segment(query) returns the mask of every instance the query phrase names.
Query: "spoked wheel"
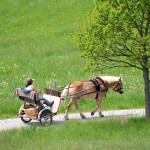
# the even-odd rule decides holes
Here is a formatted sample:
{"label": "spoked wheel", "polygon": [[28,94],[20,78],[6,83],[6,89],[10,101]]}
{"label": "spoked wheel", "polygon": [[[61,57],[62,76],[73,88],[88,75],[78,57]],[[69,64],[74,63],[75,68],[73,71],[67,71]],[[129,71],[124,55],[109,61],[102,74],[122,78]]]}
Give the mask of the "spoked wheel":
{"label": "spoked wheel", "polygon": [[[29,118],[24,116],[21,116],[21,120],[25,123],[29,123],[32,119]],[[24,108],[24,105],[22,105],[19,111],[19,114],[22,114],[22,108]]]}
{"label": "spoked wheel", "polygon": [[52,122],[52,112],[49,110],[47,109],[43,111],[40,116],[40,122],[43,126],[47,126],[51,124]]}
{"label": "spoked wheel", "polygon": [[29,119],[31,118],[21,116],[21,119],[24,123],[28,123],[33,119]]}

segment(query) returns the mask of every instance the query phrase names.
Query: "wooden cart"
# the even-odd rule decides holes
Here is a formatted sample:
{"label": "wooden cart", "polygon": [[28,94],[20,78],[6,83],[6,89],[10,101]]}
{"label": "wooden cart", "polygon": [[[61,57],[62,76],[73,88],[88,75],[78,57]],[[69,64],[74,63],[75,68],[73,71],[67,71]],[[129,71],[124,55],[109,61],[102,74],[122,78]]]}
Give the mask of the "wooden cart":
{"label": "wooden cart", "polygon": [[51,124],[52,123],[52,119],[55,114],[56,116],[59,110],[61,101],[60,98],[60,92],[56,90],[49,89],[45,89],[45,95],[44,93],[43,97],[51,102],[54,101],[54,105],[53,103],[52,107],[47,106],[44,104],[43,104],[41,109],[41,106],[29,103],[30,102],[24,102],[24,106],[23,104],[20,109],[18,114],[21,118],[21,120],[25,123],[27,123],[31,121],[32,120],[36,120],[40,121],[41,125],[46,126]]}

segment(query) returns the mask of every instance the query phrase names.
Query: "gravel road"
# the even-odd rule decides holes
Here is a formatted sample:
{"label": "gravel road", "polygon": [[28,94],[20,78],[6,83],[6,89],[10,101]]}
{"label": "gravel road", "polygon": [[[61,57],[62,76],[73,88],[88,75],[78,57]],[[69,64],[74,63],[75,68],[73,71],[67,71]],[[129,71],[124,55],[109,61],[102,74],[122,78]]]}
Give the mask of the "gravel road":
{"label": "gravel road", "polygon": [[[16,118],[14,119],[8,119],[0,120],[0,131],[13,129],[17,128],[28,127],[34,126],[32,125],[40,126],[40,123],[37,121],[31,121],[30,123],[26,124],[22,122],[20,118]],[[99,119],[105,119],[113,117],[131,116],[144,116],[145,114],[145,110],[143,109],[130,109],[128,110],[115,110],[107,111],[103,111],[103,113],[105,117]],[[53,117],[53,124],[56,125],[60,123],[61,123],[65,122],[64,118],[64,114],[59,114]],[[89,111],[88,113],[84,113],[86,117],[87,118],[83,120],[89,120],[93,118],[99,118],[98,113],[94,113],[96,114],[92,117]],[[80,119],[81,121],[81,119],[78,113],[76,114],[69,114],[69,119],[71,120],[76,119]]]}

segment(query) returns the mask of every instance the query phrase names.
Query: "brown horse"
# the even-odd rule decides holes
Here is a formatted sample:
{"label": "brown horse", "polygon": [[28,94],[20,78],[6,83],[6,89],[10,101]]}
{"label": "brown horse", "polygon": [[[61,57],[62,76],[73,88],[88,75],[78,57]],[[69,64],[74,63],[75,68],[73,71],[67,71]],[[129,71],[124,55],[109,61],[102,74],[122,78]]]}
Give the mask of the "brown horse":
{"label": "brown horse", "polygon": [[68,95],[70,97],[70,101],[69,103],[64,117],[65,117],[66,121],[68,118],[68,114],[70,107],[74,104],[76,109],[77,109],[80,114],[80,115],[82,119],[86,117],[84,115],[80,110],[78,104],[78,100],[79,98],[86,99],[95,99],[97,104],[97,106],[91,113],[92,117],[93,116],[95,112],[99,109],[99,116],[102,117],[103,117],[102,111],[101,110],[102,102],[104,98],[105,97],[108,90],[113,87],[115,91],[121,94],[124,93],[122,82],[122,81],[121,77],[105,76],[101,76],[103,77],[95,77],[97,78],[89,81],[75,81],[70,84],[64,88],[64,89],[61,95],[61,99],[63,100],[67,98]]}

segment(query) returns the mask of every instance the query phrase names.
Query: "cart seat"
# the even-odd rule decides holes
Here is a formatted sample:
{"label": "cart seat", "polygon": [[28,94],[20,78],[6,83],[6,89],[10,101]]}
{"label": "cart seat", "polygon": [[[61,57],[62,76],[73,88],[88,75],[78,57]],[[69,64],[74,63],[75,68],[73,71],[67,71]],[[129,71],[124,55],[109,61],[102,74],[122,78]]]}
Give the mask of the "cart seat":
{"label": "cart seat", "polygon": [[16,96],[14,97],[19,96],[19,99],[22,100],[26,102],[38,104],[36,103],[39,101],[38,94],[37,92],[31,91],[27,93],[26,93],[21,89],[23,88],[17,88],[14,93],[13,96]]}

